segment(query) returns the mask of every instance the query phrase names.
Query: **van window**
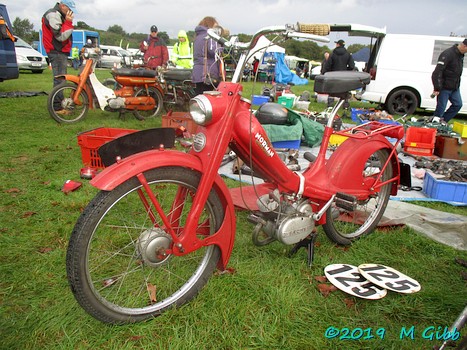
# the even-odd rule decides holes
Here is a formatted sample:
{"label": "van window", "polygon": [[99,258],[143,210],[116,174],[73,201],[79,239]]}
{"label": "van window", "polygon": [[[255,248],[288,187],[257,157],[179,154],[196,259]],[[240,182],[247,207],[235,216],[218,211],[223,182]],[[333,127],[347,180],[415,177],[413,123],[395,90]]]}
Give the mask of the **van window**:
{"label": "van window", "polygon": [[[436,65],[440,54],[445,50],[449,48],[454,45],[453,41],[437,40],[434,41],[434,46],[432,60],[432,65]],[[467,60],[464,60],[463,67],[467,69]]]}

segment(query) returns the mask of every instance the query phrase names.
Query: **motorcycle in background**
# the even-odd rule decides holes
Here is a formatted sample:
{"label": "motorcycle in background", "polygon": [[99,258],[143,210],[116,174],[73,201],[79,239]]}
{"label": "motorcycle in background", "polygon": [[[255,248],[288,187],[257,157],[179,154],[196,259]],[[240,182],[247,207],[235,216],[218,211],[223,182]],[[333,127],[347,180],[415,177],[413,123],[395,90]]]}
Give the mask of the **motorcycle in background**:
{"label": "motorcycle in background", "polygon": [[135,118],[139,120],[155,117],[161,113],[163,91],[157,80],[157,72],[149,70],[125,68],[114,68],[111,72],[114,78],[111,82],[101,83],[96,76],[95,69],[98,62],[98,53],[85,52],[86,60],[84,67],[79,75],[64,75],[64,82],[54,87],[49,95],[47,103],[50,116],[59,123],[73,123],[82,120],[87,114],[89,109],[98,108],[107,111],[123,113],[132,112]]}
{"label": "motorcycle in background", "polygon": [[[251,42],[242,43],[233,38],[228,41],[209,29],[208,35],[224,45],[224,51],[233,50],[241,54],[231,82],[221,82],[215,91],[209,91],[190,99],[190,114],[197,127],[189,152],[166,149],[162,144],[155,149],[117,158],[116,162],[99,173],[90,183],[101,190],[82,212],[71,234],[66,259],[68,281],[75,298],[84,310],[102,322],[119,324],[143,321],[159,315],[170,308],[179,306],[194,298],[217,268],[226,269],[235,242],[236,221],[234,203],[231,192],[218,172],[225,154],[231,150],[247,165],[254,176],[266,180],[260,185],[253,185],[256,203],[248,220],[255,225],[252,234],[254,244],[263,245],[276,241],[295,248],[305,244],[310,247],[316,234],[316,226],[321,225],[328,238],[340,245],[349,245],[357,239],[373,231],[382,217],[391,194],[396,194],[400,180],[400,168],[396,149],[404,135],[403,126],[371,122],[340,131],[333,130],[333,121],[351,90],[363,87],[370,82],[370,74],[359,72],[330,72],[315,81],[315,91],[339,98],[328,119],[317,156],[304,154],[310,165],[302,172],[288,168],[272,144],[245,96],[240,82],[247,59],[261,36],[272,34],[276,38],[298,37],[328,43],[329,26],[316,24],[295,24],[263,28],[253,35]],[[346,139],[330,156],[327,149],[332,134],[344,135]],[[395,145],[391,144],[386,137],[396,138]]]}
{"label": "motorcycle in background", "polygon": [[196,85],[191,81],[192,69],[167,69],[159,68],[158,71],[159,82],[163,88],[163,105],[166,112],[173,111],[188,111],[190,99],[196,95],[195,88]]}

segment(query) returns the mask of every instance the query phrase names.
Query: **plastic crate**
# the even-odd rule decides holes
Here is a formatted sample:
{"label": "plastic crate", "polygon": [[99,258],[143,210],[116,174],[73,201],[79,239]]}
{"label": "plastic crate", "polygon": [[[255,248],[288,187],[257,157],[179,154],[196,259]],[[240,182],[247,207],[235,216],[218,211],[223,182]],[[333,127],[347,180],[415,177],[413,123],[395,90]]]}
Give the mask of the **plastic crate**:
{"label": "plastic crate", "polygon": [[404,151],[413,155],[428,156],[432,156],[435,144],[437,130],[432,128],[408,127],[405,134]]}
{"label": "plastic crate", "polygon": [[359,108],[351,108],[351,113],[350,115],[352,120],[358,124],[362,124],[362,120],[359,115],[368,114],[368,110]]}
{"label": "plastic crate", "polygon": [[292,108],[294,104],[295,98],[293,97],[284,96],[280,96],[278,99],[278,103],[282,105],[283,105],[288,108]]}
{"label": "plastic crate", "polygon": [[349,137],[336,134],[332,134],[330,137],[329,142],[329,146],[338,146],[344,142],[344,141],[348,139],[348,138]]}
{"label": "plastic crate", "polygon": [[162,115],[162,127],[170,127],[176,129],[183,127],[192,134],[196,132],[197,126],[193,120],[188,112],[170,112],[166,115]]}
{"label": "plastic crate", "polygon": [[259,106],[265,103],[269,102],[269,96],[257,95],[253,95],[252,99],[252,103],[253,105],[257,105]]}
{"label": "plastic crate", "polygon": [[467,124],[465,124],[458,122],[454,121],[452,130],[457,133],[463,138],[467,138]]}
{"label": "plastic crate", "polygon": [[272,142],[273,147],[277,149],[281,148],[288,149],[299,149],[300,147],[301,140],[288,140],[284,141],[280,141]]}
{"label": "plastic crate", "polygon": [[104,168],[101,158],[98,154],[98,150],[100,146],[119,137],[138,131],[133,129],[107,128],[102,127],[83,132],[77,135],[78,145],[80,146],[83,165],[92,169],[97,170]]}
{"label": "plastic crate", "polygon": [[440,200],[464,203],[467,203],[467,183],[463,182],[457,182],[441,180],[434,178],[432,174],[428,170],[425,174],[423,185],[423,191],[428,197]]}

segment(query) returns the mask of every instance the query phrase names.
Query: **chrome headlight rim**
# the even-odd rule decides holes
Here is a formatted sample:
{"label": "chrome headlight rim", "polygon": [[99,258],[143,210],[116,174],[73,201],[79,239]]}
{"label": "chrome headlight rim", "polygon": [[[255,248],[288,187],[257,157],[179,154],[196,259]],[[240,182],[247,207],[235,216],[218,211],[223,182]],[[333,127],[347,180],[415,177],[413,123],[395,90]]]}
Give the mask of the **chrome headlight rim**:
{"label": "chrome headlight rim", "polygon": [[193,97],[190,101],[190,114],[194,122],[199,125],[206,125],[210,123],[212,119],[213,111],[212,105],[208,97],[204,95],[200,95]]}

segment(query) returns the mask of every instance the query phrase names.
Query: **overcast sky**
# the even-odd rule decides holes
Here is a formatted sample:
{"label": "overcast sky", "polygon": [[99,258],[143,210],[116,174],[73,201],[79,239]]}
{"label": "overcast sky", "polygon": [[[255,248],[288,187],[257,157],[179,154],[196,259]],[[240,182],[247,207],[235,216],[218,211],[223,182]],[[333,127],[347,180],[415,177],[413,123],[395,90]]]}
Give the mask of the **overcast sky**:
{"label": "overcast sky", "polygon": [[[356,23],[381,28],[386,27],[387,33],[441,35],[449,36],[451,32],[461,36],[467,35],[467,0],[390,0],[301,0],[221,0],[217,1],[207,0],[133,0],[129,1],[119,0],[75,0],[77,11],[74,22],[82,21],[95,28],[104,30],[113,25],[119,25],[128,33],[148,33],[151,25],[156,24],[160,31],[166,31],[170,38],[175,38],[180,29],[193,30],[202,18],[207,15],[216,17],[220,25],[229,29],[232,34],[244,33],[252,34],[259,29],[266,26],[300,22],[307,23]],[[35,30],[39,30],[41,17],[47,9],[54,6],[55,1],[1,0],[6,5],[12,22],[16,17],[29,20],[33,24]],[[342,34],[331,36],[332,41],[340,37],[347,38]],[[348,43],[355,41],[349,38]],[[356,42],[367,43],[363,40]]]}

